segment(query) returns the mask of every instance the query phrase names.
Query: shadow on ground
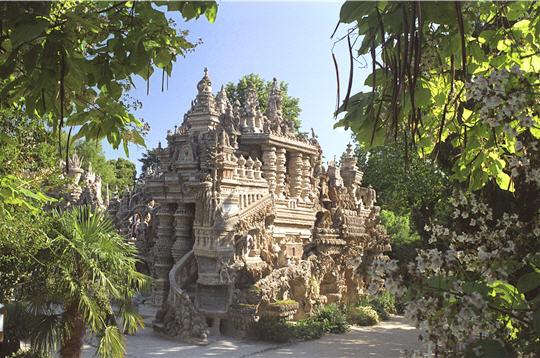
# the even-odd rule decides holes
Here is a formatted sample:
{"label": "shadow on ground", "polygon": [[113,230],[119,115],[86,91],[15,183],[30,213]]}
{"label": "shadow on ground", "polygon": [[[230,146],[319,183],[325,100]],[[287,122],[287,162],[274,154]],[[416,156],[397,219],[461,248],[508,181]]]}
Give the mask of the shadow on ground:
{"label": "shadow on ground", "polygon": [[[382,357],[386,358],[400,357],[402,351],[422,349],[422,345],[418,340],[418,331],[407,323],[403,317],[394,317],[390,320],[373,327],[353,327],[348,333],[339,335],[329,334],[318,340],[281,345],[247,340],[238,340],[224,337],[213,340],[206,346],[190,345],[156,336],[150,326],[152,312],[142,312],[148,327],[139,331],[133,336],[126,336],[126,342],[127,348],[126,357],[136,358],[143,357],[161,357],[165,358],[174,357],[249,357]],[[84,358],[94,357],[95,348],[87,344],[84,349]]]}

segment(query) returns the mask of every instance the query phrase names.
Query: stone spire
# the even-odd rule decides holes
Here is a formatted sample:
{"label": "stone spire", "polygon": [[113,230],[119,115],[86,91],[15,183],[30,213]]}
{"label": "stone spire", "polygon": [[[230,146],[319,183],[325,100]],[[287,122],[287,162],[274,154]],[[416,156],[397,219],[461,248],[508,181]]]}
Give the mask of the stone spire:
{"label": "stone spire", "polygon": [[191,114],[204,114],[208,113],[212,114],[216,114],[216,109],[215,99],[212,93],[212,83],[209,77],[207,68],[205,68],[203,78],[198,82],[197,87],[198,93],[194,102],[191,109]]}
{"label": "stone spire", "polygon": [[266,115],[270,121],[274,121],[282,118],[282,114],[281,91],[279,87],[279,83],[275,77],[273,80],[272,86],[269,93],[267,106]]}
{"label": "stone spire", "polygon": [[342,165],[341,170],[341,175],[343,179],[345,186],[350,186],[354,184],[360,185],[363,175],[362,171],[358,168],[357,163],[357,158],[354,153],[351,143],[349,143],[346,150],[341,157],[341,161]]}
{"label": "stone spire", "polygon": [[247,88],[244,94],[244,110],[247,115],[255,115],[258,107],[259,105],[257,94],[255,89],[251,83],[250,83]]}
{"label": "stone spire", "polygon": [[216,97],[216,109],[220,115],[226,112],[228,107],[230,106],[230,102],[227,96],[224,86],[222,84],[221,88]]}

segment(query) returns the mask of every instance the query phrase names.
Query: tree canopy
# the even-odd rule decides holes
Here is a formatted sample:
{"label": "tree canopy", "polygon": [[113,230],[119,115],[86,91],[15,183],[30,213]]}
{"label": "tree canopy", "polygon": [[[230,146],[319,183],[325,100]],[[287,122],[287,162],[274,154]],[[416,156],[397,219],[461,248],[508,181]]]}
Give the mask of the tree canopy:
{"label": "tree canopy", "polygon": [[513,191],[515,183],[512,173],[516,169],[510,157],[519,161],[524,154],[523,142],[527,137],[540,138],[537,88],[540,83],[540,5],[536,2],[381,2],[346,2],[341,9],[340,22],[351,26],[348,36],[350,44],[359,38],[358,55],[371,57],[372,73],[363,83],[371,89],[350,95],[350,88],[338,112],[345,115],[336,125],[352,128],[361,143],[368,147],[380,145],[399,138],[403,143],[403,152],[417,151],[423,156],[431,155],[447,161],[452,169],[454,178],[465,183],[473,190],[480,188],[493,178],[502,189]]}
{"label": "tree canopy", "polygon": [[[257,74],[252,73],[242,77],[237,83],[229,82],[225,87],[228,98],[233,102],[237,100],[243,105],[244,99],[244,93],[248,86],[252,86],[256,91],[259,103],[259,107],[264,114],[266,110],[268,95],[272,85],[272,81],[267,81]],[[298,117],[301,111],[299,104],[299,99],[288,95],[288,84],[280,80],[279,85],[281,91],[281,95],[284,117],[292,120],[297,128],[299,128],[301,124]]]}
{"label": "tree canopy", "polygon": [[377,191],[377,202],[383,209],[390,210],[398,215],[411,216],[418,231],[422,232],[425,225],[436,217],[440,219],[444,217],[448,204],[447,198],[451,195],[451,186],[447,174],[432,160],[423,159],[415,152],[410,153],[409,164],[405,166],[405,154],[403,150],[403,143],[397,142],[383,146],[375,147],[368,150],[358,147],[357,152],[359,160],[359,166],[364,173],[363,180],[365,186],[372,185]]}
{"label": "tree canopy", "polygon": [[140,133],[144,123],[130,112],[132,103],[125,94],[133,85],[133,78],[137,75],[146,80],[157,70],[161,70],[162,82],[171,74],[173,64],[179,56],[184,56],[197,45],[188,40],[188,32],[175,30],[174,23],[165,15],[165,10],[180,13],[186,21],[203,15],[212,23],[216,17],[217,5],[214,1],[189,2],[137,2],[133,1],[67,2],[4,2],[0,4],[0,97],[3,106],[18,108],[31,118],[38,116],[46,119],[49,125],[59,134],[64,127],[69,127],[69,134],[75,128],[74,138],[99,139],[105,138],[117,149],[121,144],[127,153],[128,141],[144,146],[144,141]]}

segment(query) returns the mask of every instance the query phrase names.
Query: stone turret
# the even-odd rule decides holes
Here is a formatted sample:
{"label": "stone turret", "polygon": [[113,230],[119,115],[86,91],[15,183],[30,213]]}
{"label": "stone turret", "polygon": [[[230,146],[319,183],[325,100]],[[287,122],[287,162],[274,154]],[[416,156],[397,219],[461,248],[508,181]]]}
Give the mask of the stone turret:
{"label": "stone turret", "polygon": [[220,113],[216,109],[216,101],[212,92],[212,84],[207,70],[205,67],[204,75],[197,85],[198,92],[187,117],[186,120],[191,129],[198,131],[202,130],[205,131],[212,129],[219,123],[218,117]]}
{"label": "stone turret", "polygon": [[354,154],[352,149],[352,145],[349,143],[346,150],[343,154],[341,158],[341,166],[340,173],[343,180],[345,186],[350,187],[354,184],[361,185],[363,173],[357,166],[357,158]]}

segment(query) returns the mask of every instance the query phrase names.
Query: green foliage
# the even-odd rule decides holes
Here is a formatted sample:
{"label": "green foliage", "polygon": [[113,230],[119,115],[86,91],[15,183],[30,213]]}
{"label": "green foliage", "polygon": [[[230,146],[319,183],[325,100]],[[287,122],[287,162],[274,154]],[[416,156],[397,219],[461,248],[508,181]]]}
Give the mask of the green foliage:
{"label": "green foliage", "polygon": [[[351,35],[359,37],[358,56],[369,55],[372,61],[372,73],[363,83],[370,88],[346,99],[338,111],[345,114],[337,125],[351,128],[361,144],[369,148],[400,139],[403,143],[403,153],[417,152],[424,157],[431,154],[452,169],[454,179],[465,182],[471,190],[477,190],[490,181],[504,190],[513,190],[508,155],[522,156],[515,144],[527,138],[540,138],[536,88],[540,82],[538,74],[540,70],[540,4],[536,2],[443,2],[350,2],[343,4],[340,15],[340,22],[354,27]],[[475,92],[472,85],[481,77],[488,80],[485,93]],[[501,70],[514,73],[500,86],[494,85]],[[498,92],[489,103],[485,102],[488,92]],[[518,92],[521,100],[517,106],[514,97]]]}
{"label": "green foliage", "polygon": [[391,258],[399,260],[401,265],[405,265],[416,257],[416,249],[422,246],[422,241],[419,235],[411,227],[409,217],[405,215],[399,215],[389,210],[381,210],[380,215],[381,223],[390,237],[392,247],[392,251],[390,253]]}
{"label": "green foliage", "polygon": [[[380,319],[384,321],[390,319],[390,314],[395,314],[397,310],[396,309],[396,300],[393,295],[386,291],[383,291],[374,296],[365,296],[361,297],[357,305],[358,306],[365,306],[370,307],[377,312]],[[350,309],[354,312],[354,308]]]}
{"label": "green foliage", "polygon": [[47,260],[46,251],[49,245],[48,238],[44,229],[50,225],[50,219],[46,214],[41,214],[37,211],[33,213],[23,209],[10,209],[11,215],[0,215],[0,273],[0,302],[9,302],[17,291],[19,299],[24,298],[20,296],[32,297],[34,291],[40,289],[47,276],[47,267],[39,263],[43,260]]}
{"label": "green foliage", "polygon": [[393,212],[389,210],[381,210],[380,216],[382,225],[384,226],[387,232],[390,236],[393,244],[403,245],[404,244],[410,244],[419,241],[420,239],[419,235],[411,230],[411,226],[410,221],[408,216],[404,216],[398,215]]}
{"label": "green foliage", "polygon": [[[293,334],[296,339],[303,340],[310,340],[317,339],[323,336],[325,332],[328,332],[327,328],[324,323],[319,320],[311,318],[300,320],[294,324]],[[338,333],[344,333],[342,332],[335,332]]]}
{"label": "green foliage", "polygon": [[[29,251],[23,258],[22,264],[29,265],[14,274],[23,273],[18,279],[19,284],[13,298],[23,304],[23,322],[29,322],[30,341],[33,349],[42,352],[51,352],[67,345],[71,336],[84,335],[84,331],[75,332],[75,323],[79,316],[88,329],[99,338],[98,354],[102,357],[117,357],[123,350],[122,332],[134,333],[137,328],[143,326],[143,321],[132,305],[132,299],[137,292],[148,288],[149,279],[144,275],[137,272],[135,265],[137,261],[135,249],[126,243],[116,232],[112,223],[105,212],[94,211],[87,207],[79,207],[63,212],[55,212],[50,219],[53,221],[41,228],[47,234],[42,237],[43,243],[40,247],[30,240],[20,242],[16,247],[21,253],[25,248]],[[117,327],[116,317],[121,318],[121,332]],[[6,246],[15,240],[10,232]],[[51,304],[62,308],[61,313],[56,309],[51,309]],[[118,308],[118,313],[113,313],[112,303]],[[1,259],[9,258],[2,250]]]}
{"label": "green foliage", "polygon": [[143,155],[141,159],[138,160],[142,163],[141,172],[141,176],[145,176],[148,170],[152,167],[158,164],[158,160],[155,149],[150,149],[145,153],[143,153]]}
{"label": "green foliage", "polygon": [[295,322],[290,322],[283,319],[263,317],[258,321],[253,324],[251,332],[252,337],[259,340],[282,343],[288,342],[294,340],[310,340],[320,338],[325,332],[324,323],[311,317],[306,319]]}
{"label": "green foliage", "polygon": [[111,301],[115,301],[119,307],[119,311],[123,318],[124,331],[131,333],[135,331],[138,326],[142,326],[142,318],[131,308],[131,299],[139,290],[148,289],[149,278],[137,271],[135,265],[137,261],[136,250],[117,234],[111,221],[105,212],[95,211],[85,206],[57,214],[58,223],[55,229],[56,235],[51,242],[51,246],[58,261],[60,276],[52,277],[50,289],[54,296],[58,295],[65,303],[76,303],[85,316],[85,320],[89,328],[96,333],[104,333],[108,326],[105,322],[112,311]]}
{"label": "green foliage", "polygon": [[250,331],[253,338],[259,340],[282,343],[290,341],[293,337],[293,325],[286,321],[282,319],[261,317],[258,321],[254,323]]}
{"label": "green foliage", "polygon": [[114,169],[115,178],[109,183],[108,181],[109,187],[116,188],[116,187],[120,188],[133,187],[136,177],[136,168],[134,163],[128,160],[121,158],[116,159],[108,161]]}
{"label": "green foliage", "polygon": [[344,333],[348,331],[349,327],[346,316],[340,308],[335,304],[330,304],[321,307],[317,310],[312,318],[315,321],[321,323],[323,328],[324,332],[333,333]]}
{"label": "green foliage", "polygon": [[57,164],[58,157],[54,148],[51,134],[47,130],[44,122],[39,120],[32,120],[14,110],[0,109],[0,213],[7,216],[12,215],[14,211],[22,208],[37,213],[42,205],[55,201],[41,191],[60,185],[61,181],[59,168]]}
{"label": "green foliage", "polygon": [[349,313],[349,321],[354,324],[362,326],[370,326],[375,325],[379,323],[379,316],[373,308],[369,306],[358,306],[352,308]]}
{"label": "green foliage", "polygon": [[348,332],[349,326],[346,316],[340,308],[335,304],[331,304],[322,307],[316,311],[314,315],[305,319],[294,322],[285,321],[284,319],[270,318],[262,318],[254,324],[251,331],[253,337],[260,340],[285,343],[294,340],[305,340],[318,339],[325,333],[334,333],[336,334]]}
{"label": "green foliage", "polygon": [[[267,104],[269,91],[272,85],[272,81],[266,81],[257,74],[252,73],[244,76],[237,83],[229,82],[225,87],[228,98],[233,103],[237,100],[243,105],[245,91],[250,85],[253,86],[257,94],[260,109],[264,114]],[[283,113],[284,117],[292,120],[295,124],[296,128],[299,128],[301,124],[299,118],[298,118],[301,111],[299,104],[299,99],[288,95],[288,84],[282,80],[279,84],[281,94]]]}
{"label": "green foliage", "polygon": [[358,165],[364,171],[363,182],[365,186],[371,185],[377,190],[377,204],[383,209],[389,210],[400,216],[411,216],[418,232],[422,233],[425,224],[436,218],[443,219],[447,215],[448,205],[447,199],[451,192],[450,181],[444,171],[433,161],[426,158],[422,158],[415,152],[409,153],[408,158],[405,157],[402,141],[366,150],[362,146],[358,146],[356,150],[359,160]]}
{"label": "green foliage", "polygon": [[78,129],[73,138],[99,139],[105,138],[117,149],[121,143],[127,153],[127,142],[144,145],[144,141],[140,133],[144,124],[131,113],[131,103],[125,95],[132,85],[133,78],[137,75],[146,80],[158,69],[169,76],[177,56],[184,56],[196,46],[187,39],[188,31],[177,31],[165,14],[165,9],[180,13],[186,21],[204,15],[212,23],[216,17],[217,5],[214,1],[196,2],[104,2],[48,2],[2,3],[0,7],[2,22],[0,33],[0,97],[3,105],[20,108],[30,117],[38,116],[44,118],[57,133],[65,126]]}

